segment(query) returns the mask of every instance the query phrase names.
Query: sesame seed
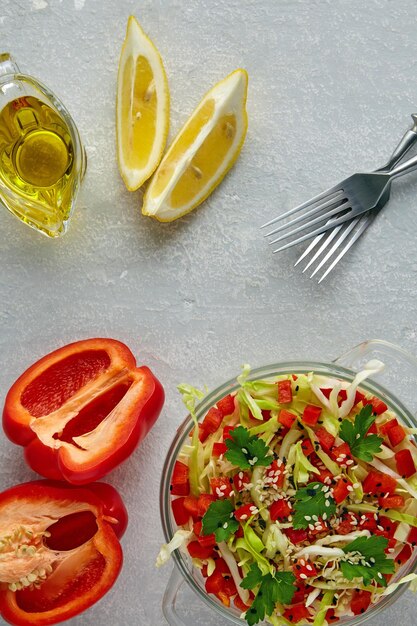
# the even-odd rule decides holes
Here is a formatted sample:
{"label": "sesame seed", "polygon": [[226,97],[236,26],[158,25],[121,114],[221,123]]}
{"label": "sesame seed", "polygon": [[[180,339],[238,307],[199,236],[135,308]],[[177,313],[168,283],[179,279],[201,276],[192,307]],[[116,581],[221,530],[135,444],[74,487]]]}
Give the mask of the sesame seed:
{"label": "sesame seed", "polygon": [[308,527],[312,532],[315,528],[313,524],[309,524]]}
{"label": "sesame seed", "polygon": [[240,520],[242,520],[242,521],[247,519],[248,517],[248,515],[246,514],[244,514],[240,516]]}
{"label": "sesame seed", "polygon": [[317,523],[318,519],[318,516],[316,515],[312,515],[312,519],[316,521]]}
{"label": "sesame seed", "polygon": [[226,529],[228,528],[228,522],[226,522],[223,524],[223,528]]}
{"label": "sesame seed", "polygon": [[246,448],[242,448],[242,452],[245,452],[243,453],[248,454],[248,452]]}
{"label": "sesame seed", "polygon": [[360,484],[356,482],[356,483],[353,484],[353,488],[356,489],[358,489],[360,486]]}
{"label": "sesame seed", "polygon": [[325,502],[325,506],[328,507],[330,506],[330,503],[328,499],[326,499]]}
{"label": "sesame seed", "polygon": [[324,520],[328,519],[327,518],[327,513],[325,513],[327,512],[323,513],[322,518]]}
{"label": "sesame seed", "polygon": [[304,516],[304,519],[307,521],[311,521],[312,517],[311,519],[311,516],[306,516],[308,515]]}
{"label": "sesame seed", "polygon": [[302,573],[298,576],[302,579],[307,579],[308,577],[306,574]]}
{"label": "sesame seed", "polygon": [[348,485],[347,487],[347,491],[352,492],[353,492],[353,487],[352,485]]}
{"label": "sesame seed", "polygon": [[380,531],[384,531],[384,527],[380,525],[377,525],[377,527]]}
{"label": "sesame seed", "polygon": [[351,459],[346,461],[346,465],[353,465],[354,463],[355,462]]}
{"label": "sesame seed", "polygon": [[242,470],[240,473],[239,471],[239,475],[238,475],[241,480],[242,480],[244,475],[243,474]]}
{"label": "sesame seed", "polygon": [[316,490],[320,488],[320,486],[321,485],[317,484],[312,488]]}
{"label": "sesame seed", "polygon": [[222,485],[220,488],[221,491],[225,491],[226,489],[226,485]]}

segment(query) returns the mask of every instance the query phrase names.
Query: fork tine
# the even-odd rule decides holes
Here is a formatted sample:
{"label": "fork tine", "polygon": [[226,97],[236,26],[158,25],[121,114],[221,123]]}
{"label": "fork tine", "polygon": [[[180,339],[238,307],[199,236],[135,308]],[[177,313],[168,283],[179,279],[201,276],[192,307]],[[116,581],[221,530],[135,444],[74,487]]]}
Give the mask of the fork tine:
{"label": "fork tine", "polygon": [[332,206],[336,203],[344,201],[344,196],[342,191],[332,198],[322,203],[317,206],[312,208],[295,218],[285,223],[269,232],[264,235],[266,237],[270,236],[288,228],[299,222],[304,220],[310,216],[314,215],[320,211],[328,208]]}
{"label": "fork tine", "polygon": [[308,207],[323,199],[332,194],[342,191],[339,184],[317,195],[300,205],[296,207],[291,209],[284,213],[274,218],[261,226],[260,229],[265,228],[272,224],[293,214],[298,211]]}
{"label": "fork tine", "polygon": [[343,226],[343,224],[340,225],[335,227],[330,231],[322,245],[320,247],[312,257],[304,269],[303,274],[314,262],[328,246]]}
{"label": "fork tine", "polygon": [[373,219],[373,217],[369,215],[364,215],[362,218],[358,229],[337,256],[332,262],[321,277],[318,282],[320,284],[333,269],[341,259],[348,251],[357,240],[361,236],[368,226]]}
{"label": "fork tine", "polygon": [[[346,211],[351,208],[351,207],[347,199],[344,203],[335,207],[323,214],[311,220],[305,224],[303,224],[293,229],[289,232],[284,234],[268,243],[271,245],[289,237],[296,234],[301,231],[304,231],[308,228],[327,219],[332,216]],[[326,222],[324,230],[332,227],[331,223]],[[341,223],[350,217],[345,217],[345,220],[342,219],[342,222],[337,223]],[[309,232],[308,235],[310,237],[313,235]],[[333,223],[334,227],[339,224]],[[322,230],[317,232],[323,232]]]}
{"label": "fork tine", "polygon": [[315,275],[332,255],[335,251],[346,238],[354,228],[360,219],[360,216],[350,221],[347,226],[343,231],[331,248],[328,252],[323,258],[313,272],[310,277],[311,279]]}
{"label": "fork tine", "polygon": [[349,215],[344,215],[340,217],[330,221],[325,224],[306,234],[296,239],[285,244],[273,251],[274,254],[289,248],[315,236],[328,230],[333,228],[346,221],[349,221]]}
{"label": "fork tine", "polygon": [[321,240],[324,237],[325,233],[320,233],[322,234],[317,235],[315,239],[313,240],[302,254],[298,259],[294,265],[295,268],[318,244]]}

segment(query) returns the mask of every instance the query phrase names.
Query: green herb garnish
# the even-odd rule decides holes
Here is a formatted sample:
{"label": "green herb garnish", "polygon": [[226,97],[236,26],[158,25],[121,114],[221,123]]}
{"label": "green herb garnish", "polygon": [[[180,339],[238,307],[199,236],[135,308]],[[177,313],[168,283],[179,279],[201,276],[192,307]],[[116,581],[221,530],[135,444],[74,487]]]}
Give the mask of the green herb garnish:
{"label": "green herb garnish", "polygon": [[217,542],[227,541],[239,528],[239,524],[233,515],[234,511],[234,507],[230,500],[224,500],[220,499],[211,503],[208,509],[202,519],[202,535],[208,535],[214,533]]}
{"label": "green herb garnish", "polygon": [[230,437],[225,440],[226,445],[228,449],[225,454],[225,458],[233,464],[242,469],[251,469],[256,466],[270,466],[273,460],[270,450],[263,440],[254,435],[250,435],[249,430],[242,426],[239,426],[230,431]]}
{"label": "green herb garnish", "polygon": [[385,537],[373,535],[369,537],[359,537],[345,546],[343,550],[346,554],[346,560],[341,561],[341,569],[343,576],[349,580],[356,578],[362,578],[364,585],[369,585],[374,581],[385,587],[387,583],[383,573],[392,574],[396,568],[393,559],[388,559],[384,551],[388,545],[388,541]]}
{"label": "green herb garnish", "polygon": [[369,429],[375,421],[376,416],[372,414],[372,405],[368,404],[356,415],[354,423],[348,419],[343,420],[340,427],[339,436],[348,444],[353,455],[358,458],[367,462],[371,462],[375,454],[381,451],[381,446],[383,439],[374,434],[366,435]]}
{"label": "green herb garnish", "polygon": [[290,572],[275,572],[275,574],[269,574],[263,575],[258,565],[254,562],[250,567],[249,572],[240,584],[242,588],[250,590],[260,586],[251,606],[245,614],[245,618],[249,626],[252,626],[258,622],[264,620],[265,616],[271,616],[274,612],[276,603],[290,604],[296,590],[294,584],[296,577]]}
{"label": "green herb garnish", "polygon": [[328,519],[336,512],[336,502],[330,494],[330,486],[317,482],[312,482],[305,487],[298,489],[295,495],[295,499],[293,519],[293,527],[296,529],[306,528],[311,524],[316,523],[311,519],[315,516]]}

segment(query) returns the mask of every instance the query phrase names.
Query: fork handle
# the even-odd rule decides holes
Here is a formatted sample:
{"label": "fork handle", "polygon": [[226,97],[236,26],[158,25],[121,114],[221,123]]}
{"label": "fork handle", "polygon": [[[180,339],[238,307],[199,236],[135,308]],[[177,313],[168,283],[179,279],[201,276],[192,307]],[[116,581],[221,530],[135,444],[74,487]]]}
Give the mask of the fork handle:
{"label": "fork handle", "polygon": [[381,168],[375,171],[386,173],[392,171],[397,164],[407,153],[414,145],[417,141],[417,114],[412,114],[413,123],[412,127],[408,129],[394,150],[390,158],[386,164]]}
{"label": "fork handle", "polygon": [[388,172],[389,177],[391,180],[411,172],[417,169],[417,154],[415,156],[402,163],[398,165],[392,170]]}

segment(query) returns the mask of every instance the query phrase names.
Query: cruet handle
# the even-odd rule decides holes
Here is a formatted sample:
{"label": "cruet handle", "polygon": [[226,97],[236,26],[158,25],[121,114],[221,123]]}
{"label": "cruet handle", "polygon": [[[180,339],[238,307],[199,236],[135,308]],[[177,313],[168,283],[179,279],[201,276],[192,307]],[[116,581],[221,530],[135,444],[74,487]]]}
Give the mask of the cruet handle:
{"label": "cruet handle", "polygon": [[383,362],[386,367],[381,373],[375,376],[376,381],[383,385],[388,390],[397,396],[413,413],[417,415],[417,358],[400,347],[384,340],[375,339],[365,341],[356,346],[333,361],[336,364],[359,372],[367,362],[373,359],[377,359]]}

